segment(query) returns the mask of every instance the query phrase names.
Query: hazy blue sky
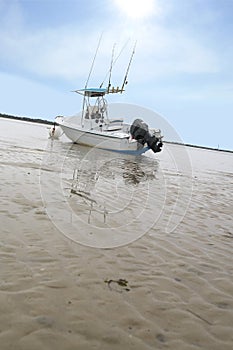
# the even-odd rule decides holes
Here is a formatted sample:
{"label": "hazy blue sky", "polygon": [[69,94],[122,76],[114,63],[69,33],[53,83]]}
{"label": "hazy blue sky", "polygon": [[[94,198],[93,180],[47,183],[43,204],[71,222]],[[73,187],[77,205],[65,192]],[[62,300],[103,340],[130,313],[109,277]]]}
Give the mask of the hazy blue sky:
{"label": "hazy blue sky", "polygon": [[[84,86],[101,33],[103,33],[101,44],[89,86],[98,86],[103,80],[109,68],[113,44],[115,43],[115,57],[125,47],[114,67],[112,75],[112,84],[121,85],[135,40],[137,40],[136,51],[129,75],[129,82],[125,94],[111,97],[110,102],[132,103],[151,109],[163,115],[180,136],[184,142],[233,150],[233,0],[72,0],[0,0],[0,45],[1,49],[0,60],[0,112],[16,115],[36,117],[53,120],[56,115],[73,115],[80,110],[81,103],[80,96],[70,91]],[[149,117],[148,123],[155,128],[153,121]]]}

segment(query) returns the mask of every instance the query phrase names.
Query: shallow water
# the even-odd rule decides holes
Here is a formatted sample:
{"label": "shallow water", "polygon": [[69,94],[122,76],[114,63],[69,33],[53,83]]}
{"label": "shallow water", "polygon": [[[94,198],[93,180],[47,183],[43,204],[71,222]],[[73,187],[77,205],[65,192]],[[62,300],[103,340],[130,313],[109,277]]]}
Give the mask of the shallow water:
{"label": "shallow water", "polygon": [[232,333],[233,311],[233,260],[232,255],[233,229],[232,214],[233,154],[166,144],[161,155],[148,152],[144,156],[137,158],[71,144],[64,136],[59,140],[49,140],[47,126],[38,124],[0,119],[1,172],[0,205],[1,224],[0,263],[0,337],[1,349],[158,349],[231,349],[233,342]]}

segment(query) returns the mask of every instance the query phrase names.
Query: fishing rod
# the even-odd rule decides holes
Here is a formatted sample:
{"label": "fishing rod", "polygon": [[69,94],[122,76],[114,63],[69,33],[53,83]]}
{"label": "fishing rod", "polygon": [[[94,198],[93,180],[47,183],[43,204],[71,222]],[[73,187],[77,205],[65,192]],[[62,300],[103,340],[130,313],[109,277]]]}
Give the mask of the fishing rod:
{"label": "fishing rod", "polygon": [[121,89],[118,91],[122,93],[124,90],[124,86],[128,83],[127,79],[129,71],[132,61],[133,57],[135,53],[136,45],[137,42],[135,42],[135,43],[132,54],[131,55],[130,59],[126,72],[123,82]]}
{"label": "fishing rod", "polygon": [[91,75],[94,65],[96,58],[100,45],[102,39],[103,33],[102,33],[99,40],[96,50],[92,63],[89,73],[85,86],[85,90],[86,89]]}
{"label": "fishing rod", "polygon": [[[110,68],[107,72],[104,78],[104,79],[100,85],[100,87],[101,89],[107,77],[110,73],[111,72],[113,67],[121,55],[125,48],[127,46],[130,39],[128,39],[122,48],[118,55],[115,59],[115,60],[112,61]],[[114,43],[114,49],[115,47],[116,43],[115,45]],[[113,57],[112,58],[113,60]]]}
{"label": "fishing rod", "polygon": [[109,92],[111,85],[111,76],[113,65],[113,61],[115,48],[116,44],[114,44],[113,47],[112,52],[111,63],[109,73],[109,78],[108,87],[107,91]]}
{"label": "fishing rod", "polygon": [[[100,45],[103,34],[102,32],[101,35],[99,39],[99,40],[95,53],[91,66],[87,80],[85,86],[84,90],[88,88],[87,87],[89,82],[89,81],[94,65],[96,58]],[[84,117],[85,101],[86,101],[85,98],[85,91],[84,91],[83,98],[82,112],[81,123],[82,127],[84,127]],[[78,90],[74,91],[77,92],[78,92]]]}

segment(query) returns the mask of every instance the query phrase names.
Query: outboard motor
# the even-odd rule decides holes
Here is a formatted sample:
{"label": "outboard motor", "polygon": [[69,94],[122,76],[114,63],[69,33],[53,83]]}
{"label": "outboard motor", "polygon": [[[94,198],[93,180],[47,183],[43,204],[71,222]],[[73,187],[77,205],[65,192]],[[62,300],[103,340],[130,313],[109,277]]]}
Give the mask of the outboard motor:
{"label": "outboard motor", "polygon": [[140,119],[136,119],[133,123],[130,128],[130,132],[133,138],[139,142],[143,147],[146,142],[148,146],[154,153],[162,151],[161,150],[162,146],[161,135],[159,138],[154,135],[150,134],[148,126],[144,121]]}

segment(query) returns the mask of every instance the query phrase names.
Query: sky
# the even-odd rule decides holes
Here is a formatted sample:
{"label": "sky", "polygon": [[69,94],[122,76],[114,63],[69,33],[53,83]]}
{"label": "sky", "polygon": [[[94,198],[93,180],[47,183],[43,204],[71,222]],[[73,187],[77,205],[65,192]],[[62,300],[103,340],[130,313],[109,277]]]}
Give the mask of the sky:
{"label": "sky", "polygon": [[[114,61],[111,84],[121,86],[135,43],[136,47],[128,77],[128,83],[124,94],[109,96],[109,103],[123,103],[137,105],[158,113],[168,125],[175,130],[182,142],[203,146],[233,150],[233,0],[83,0],[0,0],[0,16],[1,20],[0,35],[0,113],[52,120],[58,115],[70,116],[79,112],[81,107],[81,98],[72,91],[85,86],[92,62],[99,43],[99,47],[91,76],[88,83],[89,87],[107,86],[109,69],[114,46]],[[147,123],[152,127],[161,127],[153,123],[153,114],[149,113]],[[164,138],[168,141],[175,141],[167,131],[165,125]]]}

